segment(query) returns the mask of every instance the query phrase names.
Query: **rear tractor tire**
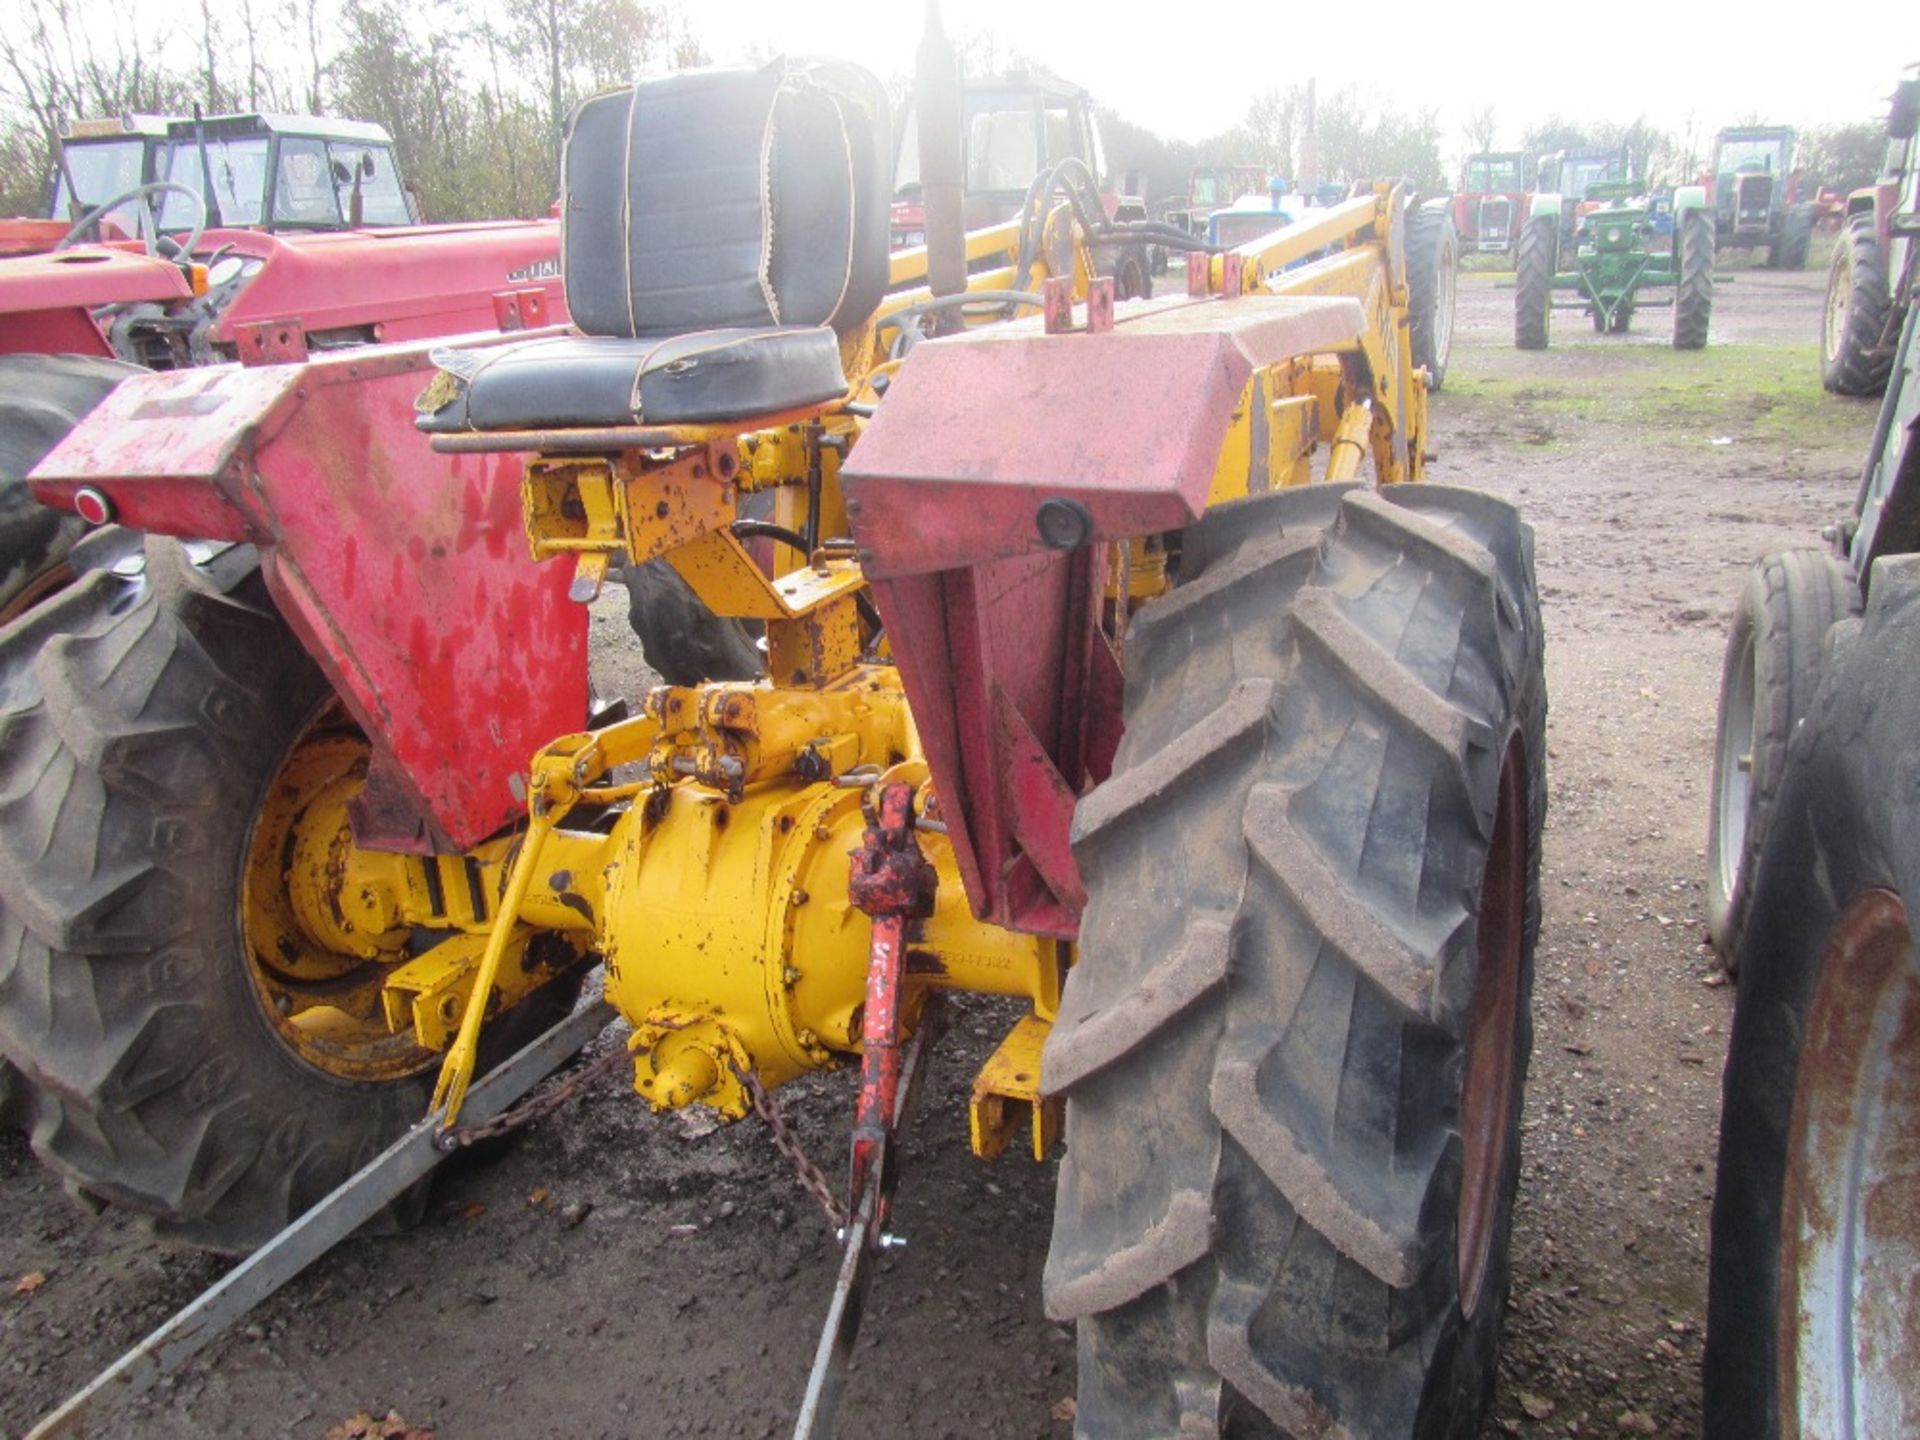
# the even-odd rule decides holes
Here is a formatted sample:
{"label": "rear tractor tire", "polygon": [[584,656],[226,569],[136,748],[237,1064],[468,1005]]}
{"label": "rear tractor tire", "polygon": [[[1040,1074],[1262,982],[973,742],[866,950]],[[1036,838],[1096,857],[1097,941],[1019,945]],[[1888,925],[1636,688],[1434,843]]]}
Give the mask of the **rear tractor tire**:
{"label": "rear tractor tire", "polygon": [[1752,901],[1752,876],[1774,811],[1793,735],[1810,707],[1822,673],[1824,640],[1830,627],[1856,610],[1860,592],[1834,556],[1812,548],[1767,555],[1752,568],[1730,630],[1721,680],[1708,834],[1707,923],[1710,937],[1728,973],[1737,975]]}
{"label": "rear tractor tire", "polygon": [[1687,210],[1678,217],[1674,242],[1678,276],[1675,286],[1673,344],[1675,349],[1694,350],[1705,348],[1708,340],[1713,293],[1713,271],[1715,256],[1715,236],[1712,218],[1703,210]]}
{"label": "rear tractor tire", "polygon": [[1871,216],[1853,216],[1835,244],[1830,267],[1822,333],[1822,382],[1828,392],[1856,397],[1877,396],[1885,390],[1892,368],[1892,346],[1887,344],[1891,303],[1885,259]]}
{"label": "rear tractor tire", "polygon": [[1703,1404],[1707,1440],[1911,1435],[1920,1412],[1920,1380],[1911,1363],[1920,1341],[1920,1307],[1915,1306],[1913,1219],[1920,1211],[1920,1071],[1912,1054],[1920,1013],[1920,963],[1911,908],[1920,902],[1920,808],[1915,807],[1914,715],[1920,712],[1920,675],[1911,662],[1920,640],[1920,558],[1908,556],[1876,565],[1864,619],[1844,621],[1832,635],[1832,660],[1801,734],[1758,864],[1747,947],[1729,1042],[1712,1221]]}
{"label": "rear tractor tire", "polygon": [[1814,208],[1811,204],[1801,203],[1790,206],[1782,216],[1779,238],[1769,249],[1769,268],[1798,271],[1805,268],[1808,260],[1815,223]]}
{"label": "rear tractor tire", "polygon": [[123,379],[143,372],[139,366],[92,356],[20,354],[0,356],[0,627],[72,580],[66,557],[87,526],[76,516],[40,505],[27,487],[24,476]]}
{"label": "rear tractor tire", "polygon": [[1114,266],[1115,296],[1116,301],[1151,298],[1152,293],[1152,273],[1146,248],[1138,246],[1127,246],[1116,258]]}
{"label": "rear tractor tire", "polygon": [[1558,222],[1554,216],[1529,218],[1521,233],[1516,258],[1515,324],[1515,346],[1524,350],[1543,350],[1548,347],[1552,307],[1552,284],[1557,264]]}
{"label": "rear tractor tire", "polygon": [[1442,390],[1451,352],[1459,262],[1459,244],[1450,201],[1438,198],[1419,205],[1408,215],[1406,229],[1409,320],[1413,364],[1427,368],[1431,391]]}
{"label": "rear tractor tire", "polygon": [[[152,538],[140,566],[89,571],[9,637],[33,649],[0,664],[0,1048],[20,1069],[20,1105],[35,1153],[78,1191],[146,1215],[157,1233],[205,1248],[238,1253],[261,1245],[424,1114],[438,1056],[386,1031],[380,1017],[381,964],[314,945],[288,911],[283,857],[294,819],[316,805],[345,804],[364,772],[368,747],[270,601],[249,547],[228,547],[198,561],[175,540]],[[491,1048],[501,1056],[566,1012],[579,981],[561,976],[488,1028]]]}
{"label": "rear tractor tire", "polygon": [[1078,1323],[1078,1434],[1105,1439],[1250,1433],[1378,1438],[1473,1436],[1493,1390],[1519,1148],[1544,801],[1544,681],[1530,532],[1506,504],[1473,492],[1426,486],[1308,487],[1221,508],[1187,533],[1201,568],[1128,631],[1125,736],[1110,780],[1079,803],[1073,845],[1089,894],[1077,963],[1043,1061],[1046,1088],[1066,1096],[1066,1142],[1044,1288],[1049,1314]]}
{"label": "rear tractor tire", "polygon": [[705,681],[754,680],[764,673],[764,663],[753,638],[739,620],[716,615],[664,558],[625,567],[622,576],[629,596],[629,619],[647,663],[670,685],[693,686]]}

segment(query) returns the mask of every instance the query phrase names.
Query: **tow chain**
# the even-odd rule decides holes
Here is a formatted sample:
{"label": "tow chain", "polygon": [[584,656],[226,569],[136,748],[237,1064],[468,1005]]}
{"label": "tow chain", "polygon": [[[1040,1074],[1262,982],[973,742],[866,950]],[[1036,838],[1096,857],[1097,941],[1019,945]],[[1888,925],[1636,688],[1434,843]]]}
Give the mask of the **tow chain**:
{"label": "tow chain", "polygon": [[489,1120],[471,1125],[458,1125],[440,1131],[434,1138],[435,1148],[446,1154],[516,1131],[558,1110],[603,1076],[631,1062],[631,1056],[624,1043],[618,1043],[603,1055],[565,1079],[533,1095]]}
{"label": "tow chain", "polygon": [[[620,1044],[564,1080],[545,1089],[487,1121],[445,1129],[435,1136],[434,1146],[445,1154],[517,1131],[562,1108],[598,1080],[632,1059],[624,1045]],[[776,1150],[789,1161],[801,1186],[817,1201],[831,1228],[837,1232],[845,1228],[850,1218],[824,1175],[795,1136],[778,1103],[755,1073],[730,1060],[732,1070],[750,1096],[754,1111],[766,1124]]]}
{"label": "tow chain", "polygon": [[850,1217],[823,1173],[807,1154],[800,1141],[793,1134],[776,1099],[754,1072],[730,1060],[734,1074],[749,1094],[755,1112],[767,1126],[775,1149],[790,1162],[799,1183],[818,1203],[831,1228],[837,1233],[848,1225]]}

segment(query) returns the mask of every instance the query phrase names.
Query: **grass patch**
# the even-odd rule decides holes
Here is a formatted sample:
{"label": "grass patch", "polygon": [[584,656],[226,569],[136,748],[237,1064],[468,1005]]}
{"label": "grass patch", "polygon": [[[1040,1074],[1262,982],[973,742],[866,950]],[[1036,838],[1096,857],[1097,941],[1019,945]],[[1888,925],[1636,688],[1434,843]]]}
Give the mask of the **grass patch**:
{"label": "grass patch", "polygon": [[1698,445],[1718,437],[1817,444],[1829,438],[1851,441],[1859,429],[1857,408],[1828,396],[1820,385],[1816,345],[1728,345],[1689,353],[1662,346],[1597,345],[1529,355],[1495,350],[1474,355],[1475,364],[1491,362],[1488,370],[1466,374],[1456,365],[1440,404],[1510,412],[1519,431],[1550,429],[1558,440],[1571,439],[1564,430],[1583,423],[1630,429],[1641,442]]}

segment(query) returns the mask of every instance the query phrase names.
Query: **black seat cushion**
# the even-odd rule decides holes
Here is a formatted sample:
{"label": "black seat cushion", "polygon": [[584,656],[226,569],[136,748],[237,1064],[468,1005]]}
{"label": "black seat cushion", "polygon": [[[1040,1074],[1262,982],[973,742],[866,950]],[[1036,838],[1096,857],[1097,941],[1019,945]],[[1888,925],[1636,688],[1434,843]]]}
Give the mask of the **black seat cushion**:
{"label": "black seat cushion", "polygon": [[571,321],[585,333],[631,337],[727,327],[822,324],[849,331],[868,318],[887,285],[891,146],[886,91],[870,73],[851,65],[781,58],[761,68],[686,72],[585,100],[570,118],[563,162],[563,272]]}
{"label": "black seat cushion", "polygon": [[435,351],[432,357],[444,376],[422,400],[436,407],[420,414],[420,428],[436,432],[715,422],[797,408],[836,398],[847,390],[836,334],[822,325],[704,330],[666,338],[622,338],[561,335],[478,349]]}

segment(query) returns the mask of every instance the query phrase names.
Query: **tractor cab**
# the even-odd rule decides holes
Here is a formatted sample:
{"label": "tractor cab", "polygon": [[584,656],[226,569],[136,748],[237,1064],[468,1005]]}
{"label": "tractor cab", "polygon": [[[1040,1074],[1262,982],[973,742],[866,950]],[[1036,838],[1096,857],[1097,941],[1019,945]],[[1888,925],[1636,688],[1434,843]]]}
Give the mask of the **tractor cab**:
{"label": "tractor cab", "polygon": [[1588,198],[1589,188],[1596,185],[1623,182],[1629,180],[1627,159],[1622,151],[1610,149],[1572,149],[1560,151],[1541,157],[1537,174],[1537,189],[1544,193],[1557,193],[1575,205]]}
{"label": "tractor cab", "polygon": [[1164,218],[1196,235],[1206,234],[1211,215],[1250,197],[1263,200],[1268,191],[1268,177],[1264,167],[1256,165],[1198,166],[1190,171],[1184,209],[1169,210]]}
{"label": "tractor cab", "polygon": [[[1091,96],[1085,89],[1040,69],[964,83],[962,139],[966,223],[973,229],[1011,219],[1023,203],[1029,186],[1042,172],[1064,160],[1075,159],[1088,166],[1111,218],[1144,218],[1144,204],[1137,196],[1120,194],[1108,167]],[[925,220],[920,198],[918,119],[909,105],[898,119],[891,239],[895,249],[924,243]]]}
{"label": "tractor cab", "polygon": [[[117,117],[78,120],[62,135],[48,190],[49,198],[45,218],[71,223],[95,206],[157,178],[156,163],[165,146],[171,117],[127,112]],[[131,234],[134,227],[133,201],[106,217]]]}
{"label": "tractor cab", "polygon": [[1795,132],[1785,127],[1751,127],[1721,131],[1716,138],[1713,165],[1706,184],[1722,242],[1744,246],[1771,242],[1782,211],[1795,200],[1791,168]]}
{"label": "tractor cab", "polygon": [[416,224],[419,220],[414,203],[401,182],[390,134],[378,124],[325,117],[248,113],[171,122],[153,178],[186,187],[193,195],[170,190],[161,200],[160,226],[163,231],[190,230],[200,218],[194,195],[205,201],[207,226],[222,229],[258,229],[272,232],[327,231]]}
{"label": "tractor cab", "polygon": [[1526,212],[1528,157],[1522,152],[1486,152],[1470,156],[1463,167],[1460,186],[1454,200],[1455,224],[1463,245],[1470,251],[1503,253],[1513,247]]}
{"label": "tractor cab", "polygon": [[[1109,220],[1138,222],[1147,218],[1146,202],[1135,186],[1110,174],[1091,95],[1082,87],[1038,68],[994,78],[965,81],[962,87],[963,214],[969,231],[1004,222],[1018,216],[1035,181],[1064,160],[1085,165]],[[918,118],[910,104],[897,116],[893,197],[889,216],[890,246],[895,252],[925,245],[926,219],[921,193]],[[1153,258],[1144,244],[1096,245],[1092,253],[1099,273],[1115,276],[1119,298],[1139,298],[1151,293]]]}

